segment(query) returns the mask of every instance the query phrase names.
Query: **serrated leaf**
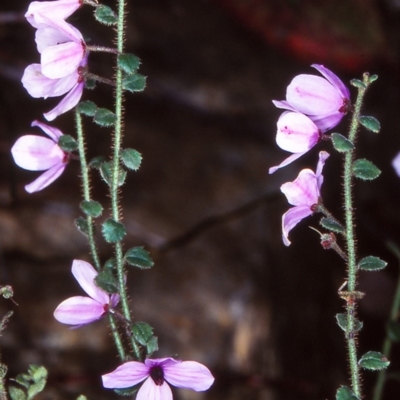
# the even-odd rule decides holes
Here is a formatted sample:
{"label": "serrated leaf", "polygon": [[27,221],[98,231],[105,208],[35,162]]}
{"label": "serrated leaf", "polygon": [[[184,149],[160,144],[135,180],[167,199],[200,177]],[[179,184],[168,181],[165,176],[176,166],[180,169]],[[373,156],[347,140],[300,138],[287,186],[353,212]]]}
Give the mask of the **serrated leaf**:
{"label": "serrated leaf", "polygon": [[126,230],[123,224],[112,219],[107,219],[102,225],[102,233],[105,240],[109,243],[114,243],[119,242],[123,239],[126,234]]}
{"label": "serrated leaf", "polygon": [[354,176],[360,179],[365,180],[371,180],[375,179],[379,176],[381,172],[371,161],[364,159],[357,159],[353,164],[353,172]]}
{"label": "serrated leaf", "polygon": [[357,88],[362,89],[366,89],[366,86],[361,80],[357,79],[352,79],[350,82],[351,85]]}
{"label": "serrated leaf", "polygon": [[77,106],[77,110],[82,114],[87,116],[92,117],[94,116],[97,109],[97,105],[94,102],[90,101],[82,101],[84,102],[80,102]]}
{"label": "serrated leaf", "polygon": [[387,266],[387,263],[379,258],[374,256],[369,256],[360,260],[358,264],[358,268],[368,271],[376,271],[381,270]]}
{"label": "serrated leaf", "polygon": [[121,157],[122,161],[126,167],[130,169],[135,171],[138,170],[141,164],[142,158],[141,154],[137,151],[133,149],[123,149],[121,153]]}
{"label": "serrated leaf", "polygon": [[87,215],[91,217],[97,218],[98,217],[102,214],[103,208],[101,204],[99,202],[95,201],[81,201],[80,206],[81,210]]}
{"label": "serrated leaf", "polygon": [[141,247],[136,247],[129,249],[125,254],[124,258],[127,263],[133,266],[139,267],[139,268],[143,269],[147,269],[151,268],[154,264],[153,260],[151,258],[149,253]]}
{"label": "serrated leaf", "polygon": [[91,168],[100,169],[102,164],[105,162],[106,162],[106,158],[103,156],[96,156],[98,157],[94,157],[89,163],[88,166]]}
{"label": "serrated leaf", "polygon": [[396,321],[390,321],[387,326],[387,332],[388,336],[392,342],[396,342],[400,341],[400,323]]}
{"label": "serrated leaf", "polygon": [[341,224],[336,221],[333,220],[326,217],[322,217],[320,221],[321,226],[333,232],[344,234],[345,233],[345,229],[344,228]]}
{"label": "serrated leaf", "polygon": [[137,322],[132,326],[131,330],[134,337],[137,342],[142,345],[145,346],[149,340],[153,335],[153,328],[148,324],[144,322]]}
{"label": "serrated leaf", "polygon": [[116,118],[115,114],[111,111],[105,108],[97,108],[93,118],[93,121],[100,126],[105,127],[109,127],[114,125],[116,120]]}
{"label": "serrated leaf", "polygon": [[360,124],[364,126],[367,129],[375,133],[379,133],[380,129],[380,124],[378,120],[374,117],[370,116],[360,116],[359,119]]}
{"label": "serrated leaf", "polygon": [[[336,319],[339,326],[344,332],[347,332],[347,314],[343,313],[339,313],[341,314],[336,314]],[[362,329],[363,325],[364,324],[360,321],[356,319],[354,321],[354,331],[359,331]]]}
{"label": "serrated leaf", "polygon": [[27,398],[25,392],[21,389],[13,386],[9,386],[8,391],[9,389],[9,393],[11,400],[26,400]]}
{"label": "serrated leaf", "polygon": [[384,369],[388,367],[390,363],[384,355],[379,352],[371,351],[368,352],[362,356],[358,363],[362,368],[370,370],[380,370]]}
{"label": "serrated leaf", "polygon": [[[113,167],[113,163],[114,162],[110,161],[102,164],[100,168],[100,172],[103,179],[110,187],[112,184],[112,179],[113,175],[112,173]],[[119,170],[118,182],[118,186],[122,186],[124,183],[126,178],[127,172],[121,168]]]}
{"label": "serrated leaf", "polygon": [[126,53],[124,54],[120,54],[118,57],[118,64],[119,68],[125,72],[127,74],[131,74],[133,73],[139,68],[140,62],[139,58],[132,54]]}
{"label": "serrated leaf", "polygon": [[141,92],[145,89],[146,85],[146,77],[142,75],[138,74],[134,74],[132,75],[128,75],[123,78],[123,89],[124,89],[131,92]]}
{"label": "serrated leaf", "polygon": [[118,284],[116,279],[111,269],[105,269],[105,270],[101,272],[96,276],[95,281],[96,285],[100,288],[104,290],[106,292],[110,294],[118,293]]}
{"label": "serrated leaf", "polygon": [[158,339],[156,336],[152,336],[154,337],[150,338],[146,345],[147,351],[147,355],[150,356],[156,351],[158,350]]}
{"label": "serrated leaf", "polygon": [[78,144],[74,138],[72,136],[68,135],[61,135],[58,141],[58,146],[63,150],[67,152],[71,152],[76,150],[78,148]]}
{"label": "serrated leaf", "polygon": [[86,236],[88,236],[89,228],[88,230],[88,225],[86,219],[82,217],[78,217],[75,221],[75,225],[81,233],[85,235]]}
{"label": "serrated leaf", "polygon": [[354,149],[354,145],[349,139],[342,135],[338,133],[332,133],[331,136],[332,142],[335,149],[339,152],[344,153],[350,151]]}
{"label": "serrated leaf", "polygon": [[351,389],[345,386],[341,386],[337,391],[336,396],[336,400],[359,400],[359,399],[354,393]]}
{"label": "serrated leaf", "polygon": [[94,14],[97,21],[101,22],[105,25],[114,25],[118,22],[117,17],[113,10],[110,7],[102,5],[98,7],[97,7]]}

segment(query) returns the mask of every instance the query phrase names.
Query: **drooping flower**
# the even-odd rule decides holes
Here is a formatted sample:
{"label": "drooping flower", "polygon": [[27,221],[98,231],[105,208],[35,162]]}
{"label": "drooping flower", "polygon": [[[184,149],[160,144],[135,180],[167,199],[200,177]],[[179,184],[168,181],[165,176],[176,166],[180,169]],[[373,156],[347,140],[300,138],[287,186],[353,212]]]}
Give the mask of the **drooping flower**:
{"label": "drooping flower", "polygon": [[126,362],[112,372],[102,376],[103,384],[104,387],[114,389],[131,387],[145,380],[137,393],[136,400],[172,400],[172,393],[168,383],[179,388],[186,388],[198,391],[205,391],[213,384],[214,378],[208,368],[198,362],[190,361],[181,361],[170,358],[163,358],[159,359],[146,359],[144,363],[134,361]]}
{"label": "drooping flower", "polygon": [[392,161],[392,165],[397,175],[400,177],[400,151]]}
{"label": "drooping flower", "polygon": [[74,260],[72,266],[72,273],[79,284],[90,297],[78,296],[72,297],[64,301],[58,306],[54,312],[54,316],[59,322],[77,327],[93,322],[103,317],[108,311],[110,307],[113,308],[119,303],[119,294],[110,295],[100,288],[95,283],[95,279],[98,273],[89,263],[81,260]]}
{"label": "drooping flower", "polygon": [[11,152],[15,163],[22,168],[33,171],[46,171],[31,183],[25,186],[26,191],[30,193],[39,191],[45,188],[60,176],[64,170],[69,160],[69,155],[58,146],[58,140],[63,135],[61,131],[54,127],[52,127],[38,121],[33,121],[31,125],[40,127],[51,139],[40,136],[32,135],[27,135],[20,137],[12,147]]}
{"label": "drooping flower", "polygon": [[286,97],[286,101],[279,101],[273,100],[274,106],[292,111],[297,111],[306,115],[315,123],[322,132],[325,132],[338,124],[350,108],[350,94],[349,90],[337,76],[323,65],[313,64],[312,67],[318,70],[325,78],[314,75],[302,74],[295,77],[291,82],[287,88]]}
{"label": "drooping flower", "polygon": [[285,112],[279,117],[277,124],[277,132],[276,141],[279,147],[294,154],[291,155],[280,164],[269,169],[270,174],[274,173],[276,170],[285,166],[296,160],[317,144],[321,137],[321,132],[314,122],[305,115],[298,112]]}
{"label": "drooping flower", "polygon": [[323,182],[322,170],[326,160],[329,156],[328,152],[322,151],[319,154],[319,159],[315,173],[309,169],[303,169],[299,174],[295,181],[285,183],[281,186],[281,190],[285,195],[289,203],[294,206],[287,211],[282,217],[282,238],[285,245],[289,246],[291,242],[289,241],[288,236],[289,232],[303,219],[313,214],[313,207],[319,203],[320,199],[320,189]]}
{"label": "drooping flower", "polygon": [[26,20],[34,27],[38,28],[39,23],[40,25],[41,18],[53,19],[58,20],[64,20],[76,11],[82,4],[84,0],[56,0],[52,1],[37,1],[31,2],[25,15]]}

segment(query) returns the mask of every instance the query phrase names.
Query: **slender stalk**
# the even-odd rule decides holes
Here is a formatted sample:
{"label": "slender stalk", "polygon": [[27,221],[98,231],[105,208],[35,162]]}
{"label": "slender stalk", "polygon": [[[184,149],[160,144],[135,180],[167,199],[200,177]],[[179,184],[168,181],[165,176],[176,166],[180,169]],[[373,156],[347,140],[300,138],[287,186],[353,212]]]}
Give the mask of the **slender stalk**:
{"label": "slender stalk", "polygon": [[[356,306],[357,298],[351,294],[356,290],[357,276],[356,249],[356,241],[354,229],[354,214],[352,188],[353,180],[353,172],[354,150],[350,150],[345,154],[344,173],[344,205],[346,230],[347,260],[347,281],[349,296],[346,300],[347,302],[347,327],[346,336],[348,351],[352,389],[355,395],[360,398],[362,397],[359,366],[357,361],[357,339],[355,330]],[[349,140],[355,144],[357,132],[359,127],[359,120],[361,108],[366,89],[368,85],[368,74],[364,74],[363,79],[365,87],[358,88],[358,94],[354,110],[349,133]]]}
{"label": "slender stalk", "polygon": [[[115,77],[115,111],[116,119],[113,140],[113,162],[111,192],[111,198],[112,218],[119,223],[121,219],[119,201],[119,190],[118,186],[120,166],[120,156],[123,134],[123,102],[122,71],[117,66]],[[130,322],[132,320],[130,312],[125,282],[123,254],[122,242],[115,243],[115,254],[117,269],[119,287],[119,291],[122,307],[123,314],[126,320]],[[122,54],[124,49],[125,8],[125,0],[118,0],[117,46],[118,54]],[[131,345],[137,359],[140,359],[140,350],[132,335],[131,340]]]}
{"label": "slender stalk", "polygon": [[[91,201],[89,169],[87,164],[83,128],[82,119],[78,109],[75,112],[75,117],[77,136],[78,148],[81,170],[83,193],[84,201]],[[92,258],[98,271],[101,267],[96,244],[94,238],[94,229],[93,218],[89,216],[86,216],[88,231],[88,239],[91,250]],[[109,314],[109,319],[112,332],[117,349],[121,360],[125,361],[125,351],[113,316]]]}

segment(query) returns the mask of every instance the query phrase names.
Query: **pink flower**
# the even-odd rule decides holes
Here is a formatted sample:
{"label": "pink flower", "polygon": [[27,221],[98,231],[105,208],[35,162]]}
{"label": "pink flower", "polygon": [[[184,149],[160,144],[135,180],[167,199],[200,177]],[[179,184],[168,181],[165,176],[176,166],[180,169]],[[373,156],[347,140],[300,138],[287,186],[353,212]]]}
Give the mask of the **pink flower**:
{"label": "pink flower", "polygon": [[81,260],[74,260],[72,266],[72,273],[79,284],[89,297],[78,296],[69,298],[61,303],[54,312],[54,316],[59,322],[77,327],[96,321],[105,315],[108,311],[110,307],[113,308],[119,303],[119,294],[110,295],[97,286],[94,281],[98,273],[89,263]]}
{"label": "pink flower", "polygon": [[294,154],[290,156],[277,166],[272,167],[268,170],[270,174],[274,173],[277,169],[284,167],[300,157],[318,143],[322,136],[320,130],[310,118],[298,112],[285,112],[279,117],[277,124],[277,132],[276,141],[279,147]]}
{"label": "pink flower", "polygon": [[37,28],[40,23],[42,17],[58,20],[64,20],[77,10],[82,4],[83,0],[57,0],[55,1],[35,1],[30,4],[24,18],[28,19],[27,20],[33,27]]}
{"label": "pink flower", "polygon": [[31,135],[26,135],[19,138],[14,145],[11,150],[12,155],[16,164],[22,168],[33,171],[46,171],[31,183],[25,186],[26,191],[30,193],[39,191],[45,188],[60,176],[64,170],[69,160],[69,155],[60,148],[57,143],[62,134],[62,132],[56,128],[47,125],[38,121],[34,121],[31,125],[40,127],[51,139],[39,136]]}
{"label": "pink flower", "polygon": [[400,177],[400,151],[392,161],[392,165],[397,175]]}
{"label": "pink flower", "polygon": [[197,391],[205,391],[213,384],[214,378],[208,368],[198,362],[190,361],[181,361],[170,358],[163,358],[159,359],[146,359],[144,363],[134,361],[126,362],[110,373],[102,376],[103,384],[104,388],[127,388],[136,385],[145,380],[137,393],[136,400],[172,400],[172,392],[167,382],[176,387],[191,389]]}
{"label": "pink flower", "polygon": [[306,115],[315,123],[322,132],[325,132],[338,124],[349,109],[350,105],[350,94],[349,90],[337,76],[323,65],[313,64],[312,67],[318,70],[325,78],[313,75],[302,74],[295,77],[287,88],[286,97],[286,101],[272,101],[276,107],[286,109],[292,111],[297,111]]}
{"label": "pink flower", "polygon": [[319,154],[319,160],[315,174],[311,169],[303,169],[299,174],[295,181],[285,183],[281,186],[281,190],[285,195],[289,203],[295,207],[289,209],[282,217],[282,229],[283,233],[282,238],[285,245],[289,247],[290,243],[288,236],[289,232],[303,219],[313,214],[313,206],[319,203],[320,193],[320,189],[323,182],[322,170],[326,160],[329,156],[328,152],[322,151]]}

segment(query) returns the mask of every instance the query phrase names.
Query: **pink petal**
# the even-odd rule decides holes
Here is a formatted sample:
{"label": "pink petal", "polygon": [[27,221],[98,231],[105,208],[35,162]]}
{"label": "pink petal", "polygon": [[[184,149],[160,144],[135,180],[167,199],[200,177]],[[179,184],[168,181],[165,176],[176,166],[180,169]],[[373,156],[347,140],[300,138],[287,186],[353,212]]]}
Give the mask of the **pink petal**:
{"label": "pink petal", "polygon": [[340,92],[330,83],[325,79],[319,76],[302,74],[295,77],[287,88],[286,98],[288,103],[299,112],[309,115],[327,115],[338,111],[343,105],[343,99]]}
{"label": "pink petal", "polygon": [[287,151],[294,153],[303,153],[311,149],[320,139],[320,133],[318,127],[306,116],[300,113],[294,112],[285,112],[280,117],[277,123],[277,127],[278,129],[276,139],[278,146]]}
{"label": "pink petal", "polygon": [[70,110],[75,107],[78,103],[82,95],[84,86],[84,82],[78,82],[66,96],[59,102],[57,106],[48,112],[43,114],[47,121],[52,121],[58,116]]}
{"label": "pink petal", "polygon": [[[121,388],[125,388],[133,386],[141,382],[149,376],[149,368],[143,363],[134,361],[130,361],[123,364],[116,369],[112,372],[102,376],[103,386],[106,388],[116,389]],[[150,377],[151,382],[153,382],[151,379]]]}
{"label": "pink petal", "polygon": [[280,188],[287,198],[289,204],[296,206],[306,206],[310,207],[318,202],[319,196],[320,195],[317,178],[313,171],[309,169],[303,169],[299,174],[295,181],[291,182],[284,183]]}
{"label": "pink petal", "polygon": [[95,321],[99,319],[103,316],[105,312],[103,306],[95,300],[88,297],[76,296],[77,297],[72,297],[62,302],[57,308],[54,312],[54,317],[60,322],[64,324],[73,325],[82,325],[90,323]]}
{"label": "pink petal", "polygon": [[79,284],[82,288],[90,297],[98,302],[103,305],[108,305],[110,300],[109,295],[104,291],[97,286],[96,285],[94,280],[99,273],[92,267],[92,265],[82,260],[74,260],[72,266],[71,270],[73,275]]}
{"label": "pink petal", "polygon": [[289,209],[282,217],[282,238],[285,245],[289,246],[291,242],[289,241],[288,236],[289,232],[303,219],[313,214],[309,206],[297,206]]}
{"label": "pink petal", "polygon": [[171,385],[182,388],[186,388],[198,391],[203,391],[208,389],[214,383],[214,378],[209,369],[202,364],[194,361],[186,361],[178,363],[164,366],[163,365],[164,377]]}
{"label": "pink petal", "polygon": [[42,74],[51,79],[58,79],[67,76],[77,70],[84,56],[85,49],[82,43],[68,42],[53,46],[49,46],[44,49],[41,54],[41,58]]}
{"label": "pink petal", "polygon": [[26,135],[19,138],[14,145],[11,150],[12,155],[16,164],[22,168],[34,171],[40,171],[48,169],[63,162],[65,155],[64,153],[54,141],[40,136],[30,135]]}
{"label": "pink petal", "polygon": [[319,159],[316,170],[317,184],[319,189],[321,188],[323,181],[322,171],[325,164],[325,161],[329,158],[330,154],[325,151],[321,151],[319,154]]}
{"label": "pink petal", "polygon": [[144,383],[139,390],[136,397],[136,400],[172,400],[173,398],[171,390],[167,383],[165,382],[161,385],[156,385],[153,380],[149,377]]}
{"label": "pink petal", "polygon": [[31,123],[32,128],[33,127],[37,126],[40,127],[43,131],[43,132],[47,134],[53,141],[57,143],[59,138],[64,134],[60,131],[60,130],[56,128],[40,122],[41,121],[36,120]]}
{"label": "pink petal", "polygon": [[273,103],[277,108],[284,109],[296,112],[298,110],[294,109],[292,106],[291,107],[287,101],[282,101],[272,100]]}
{"label": "pink petal", "polygon": [[287,158],[282,162],[279,165],[269,168],[269,174],[271,174],[275,172],[279,169],[283,167],[288,165],[305,154],[305,152],[303,153],[297,153],[293,154]]}
{"label": "pink petal", "polygon": [[311,67],[315,68],[335,87],[336,87],[341,94],[344,99],[349,99],[350,97],[350,92],[349,90],[344,84],[333,72],[323,66],[324,65],[313,64],[312,63]]}
{"label": "pink petal", "polygon": [[400,151],[392,161],[392,166],[394,169],[397,175],[400,177]]}
{"label": "pink petal", "polygon": [[57,179],[61,175],[65,168],[67,164],[61,163],[52,167],[40,175],[36,180],[29,184],[25,186],[25,190],[29,193],[37,192],[43,189],[49,185]]}
{"label": "pink petal", "polygon": [[35,1],[30,4],[25,16],[27,20],[32,26],[36,28],[38,27],[35,21],[36,14],[40,14],[47,18],[61,19],[65,19],[68,17],[81,6],[81,0],[59,0],[57,1]]}
{"label": "pink petal", "polygon": [[315,124],[320,130],[323,133],[333,128],[337,125],[338,125],[344,115],[344,113],[337,111],[337,112],[330,113],[332,114],[322,116],[320,115],[315,116],[311,115],[309,117]]}

